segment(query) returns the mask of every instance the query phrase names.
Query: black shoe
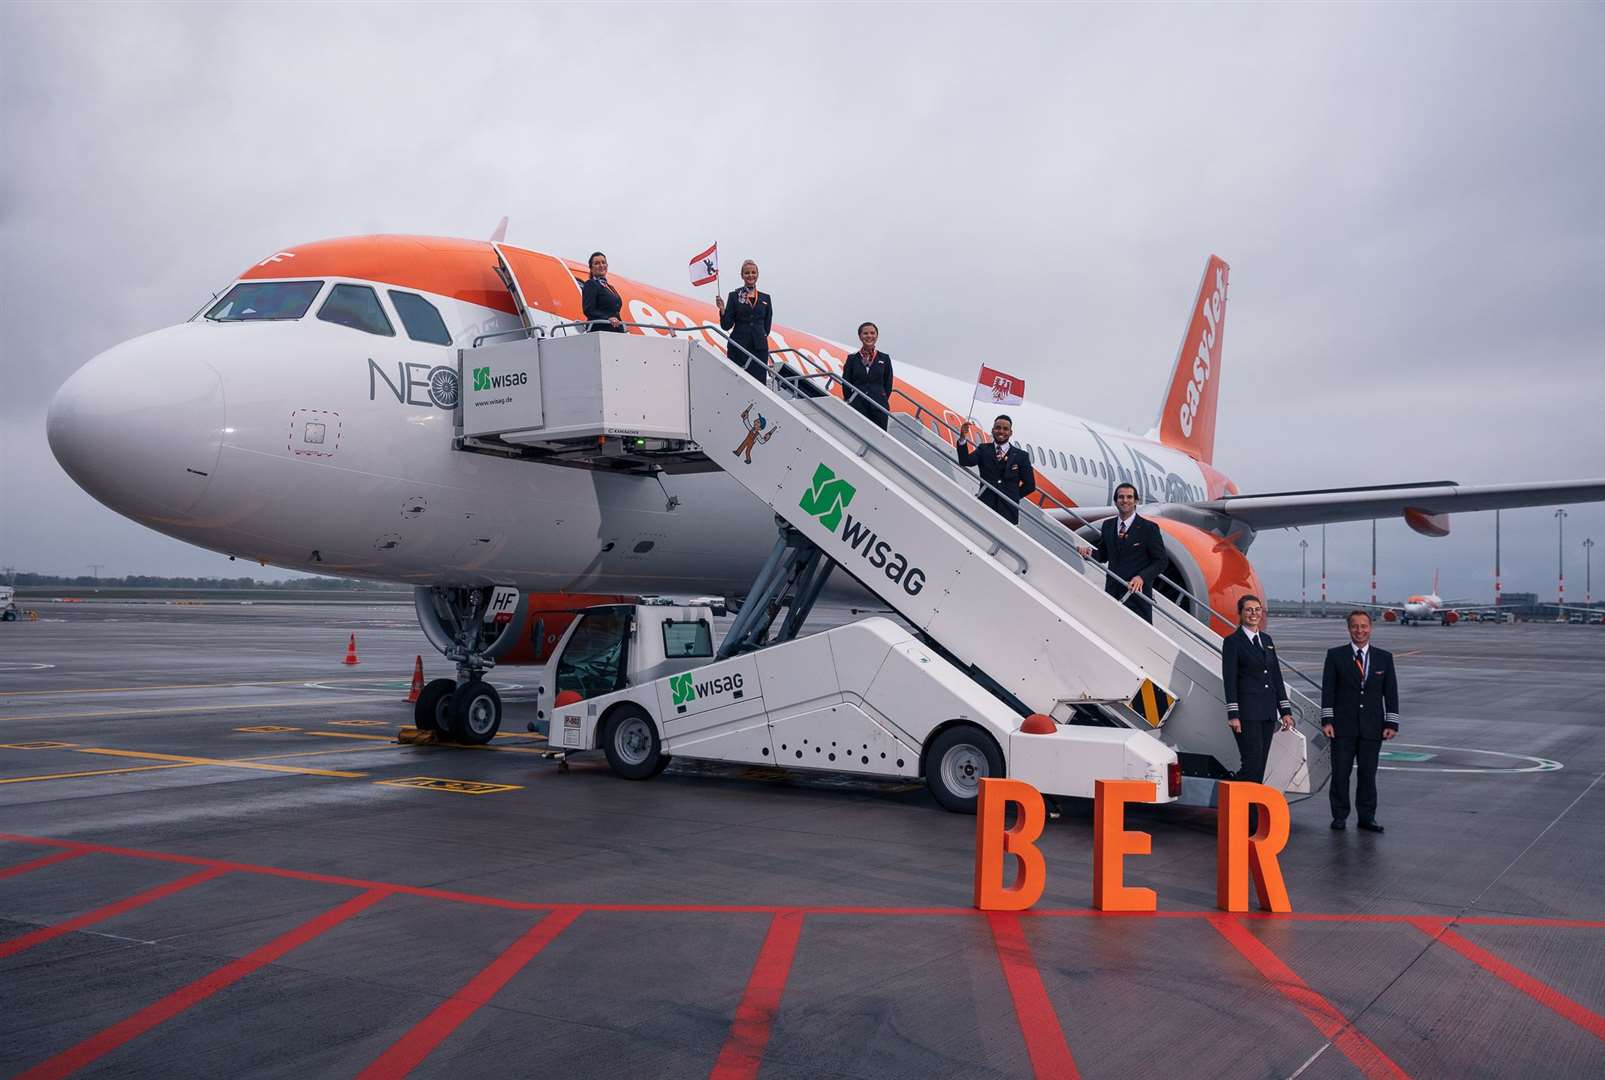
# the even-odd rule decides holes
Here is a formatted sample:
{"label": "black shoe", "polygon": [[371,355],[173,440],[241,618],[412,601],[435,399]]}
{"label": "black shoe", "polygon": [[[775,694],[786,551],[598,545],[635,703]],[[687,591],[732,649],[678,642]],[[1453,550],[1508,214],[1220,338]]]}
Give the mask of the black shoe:
{"label": "black shoe", "polygon": [[1358,828],[1364,831],[1372,832],[1380,834],[1385,832],[1385,828],[1380,824],[1374,821],[1359,821]]}
{"label": "black shoe", "polygon": [[1342,831],[1346,829],[1346,820],[1335,819],[1331,821],[1330,828],[1334,831]]}

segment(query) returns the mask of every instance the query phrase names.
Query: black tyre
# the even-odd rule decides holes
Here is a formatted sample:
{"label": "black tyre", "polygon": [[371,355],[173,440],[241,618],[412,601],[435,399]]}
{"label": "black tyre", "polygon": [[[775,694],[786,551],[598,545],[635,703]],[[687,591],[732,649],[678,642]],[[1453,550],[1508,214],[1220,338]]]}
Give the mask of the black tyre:
{"label": "black tyre", "polygon": [[1002,778],[1005,774],[1003,755],[994,739],[982,729],[970,724],[958,724],[944,730],[929,744],[925,754],[924,769],[929,789],[942,807],[956,813],[975,814],[979,793],[979,781],[985,777]]}
{"label": "black tyre", "polygon": [[602,745],[610,767],[620,777],[633,780],[644,780],[659,775],[667,765],[670,758],[661,752],[661,742],[656,725],[644,710],[636,706],[623,706],[612,713],[607,720],[602,739]]}
{"label": "black tyre", "polygon": [[0,617],[5,621],[16,621],[19,617],[17,612],[13,610],[7,610]]}
{"label": "black tyre", "polygon": [[450,704],[451,735],[459,741],[480,746],[491,741],[499,730],[503,711],[499,695],[492,685],[478,679],[466,683],[456,689]]}
{"label": "black tyre", "polygon": [[442,678],[429,681],[421,691],[415,705],[415,725],[420,731],[449,732],[448,713],[452,696],[456,689],[455,680],[448,678]]}

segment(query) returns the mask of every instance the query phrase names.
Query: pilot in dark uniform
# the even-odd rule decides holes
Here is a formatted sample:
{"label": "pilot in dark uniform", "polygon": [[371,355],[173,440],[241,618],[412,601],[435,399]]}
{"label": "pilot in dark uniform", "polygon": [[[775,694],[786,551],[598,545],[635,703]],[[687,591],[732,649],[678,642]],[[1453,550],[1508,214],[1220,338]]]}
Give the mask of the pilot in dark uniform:
{"label": "pilot in dark uniform", "polygon": [[757,289],[758,267],[754,260],[743,261],[740,272],[745,287],[731,292],[728,302],[719,296],[715,298],[722,328],[731,332],[731,342],[741,347],[729,349],[731,360],[739,364],[758,382],[765,383],[769,358],[768,340],[773,318],[773,298]]}
{"label": "pilot in dark uniform", "polygon": [[1010,522],[1017,525],[1019,520],[1018,501],[1036,490],[1034,473],[1029,454],[1022,449],[1009,443],[1012,433],[1012,419],[1004,414],[994,419],[992,444],[971,448],[970,441],[973,424],[965,422],[956,446],[958,463],[962,466],[975,466],[985,484],[979,496],[982,502]]}
{"label": "pilot in dark uniform", "polygon": [[1385,829],[1376,820],[1377,798],[1376,775],[1382,741],[1394,738],[1399,728],[1399,708],[1396,672],[1392,653],[1369,645],[1372,626],[1370,616],[1364,611],[1350,612],[1347,622],[1351,643],[1331,649],[1325,658],[1321,699],[1323,731],[1331,741],[1332,773],[1330,791],[1333,830],[1345,829],[1350,808],[1349,779],[1352,765],[1358,763],[1356,806],[1360,829],[1380,833]]}
{"label": "pilot in dark uniform", "polygon": [[620,318],[622,302],[619,292],[608,282],[606,275],[608,264],[605,254],[596,251],[589,258],[590,275],[582,288],[581,296],[583,317],[593,324],[586,329],[593,331],[626,332]]}
{"label": "pilot in dark uniform", "polygon": [[1239,627],[1224,640],[1222,648],[1222,678],[1228,721],[1240,752],[1241,764],[1234,779],[1262,783],[1271,743],[1278,724],[1285,730],[1293,726],[1293,715],[1273,641],[1263,630],[1264,606],[1260,598],[1250,594],[1240,598],[1238,603]]}
{"label": "pilot in dark uniform", "polygon": [[1168,564],[1161,533],[1156,523],[1136,515],[1136,488],[1127,482],[1116,486],[1115,497],[1117,516],[1103,520],[1096,545],[1081,545],[1081,555],[1109,564],[1110,575],[1105,580],[1105,592],[1117,598],[1131,593],[1125,605],[1145,621],[1152,622],[1152,589],[1155,580]]}

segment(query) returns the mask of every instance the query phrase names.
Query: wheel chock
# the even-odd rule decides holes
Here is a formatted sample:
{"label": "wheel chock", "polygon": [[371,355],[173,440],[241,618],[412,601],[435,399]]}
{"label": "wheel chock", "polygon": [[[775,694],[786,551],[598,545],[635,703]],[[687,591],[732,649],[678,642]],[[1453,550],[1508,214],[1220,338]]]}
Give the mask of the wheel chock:
{"label": "wheel chock", "polygon": [[396,741],[401,744],[416,745],[432,745],[441,742],[437,732],[421,730],[415,727],[408,726],[400,728],[397,733]]}

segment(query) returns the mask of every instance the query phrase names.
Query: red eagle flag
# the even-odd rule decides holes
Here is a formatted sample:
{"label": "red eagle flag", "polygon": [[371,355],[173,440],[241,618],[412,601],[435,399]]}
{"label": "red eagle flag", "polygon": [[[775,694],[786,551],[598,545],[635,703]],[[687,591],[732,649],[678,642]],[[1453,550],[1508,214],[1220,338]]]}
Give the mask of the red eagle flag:
{"label": "red eagle flag", "polygon": [[694,257],[689,262],[690,281],[693,286],[700,286],[712,283],[718,279],[718,261],[717,242]]}
{"label": "red eagle flag", "polygon": [[1023,404],[1025,389],[1024,379],[1004,373],[983,365],[978,376],[974,398],[979,401],[988,401],[995,405],[1016,406]]}

